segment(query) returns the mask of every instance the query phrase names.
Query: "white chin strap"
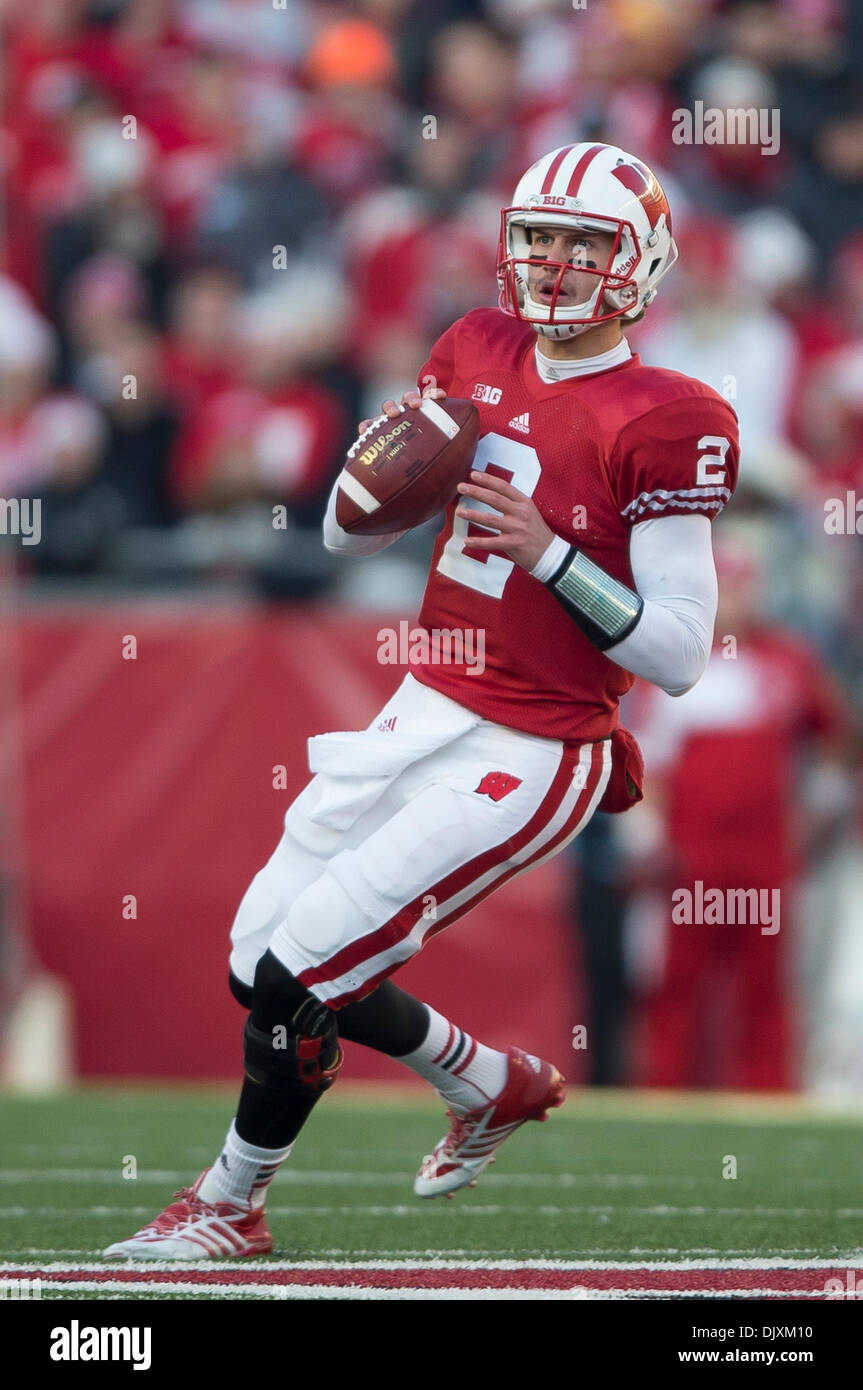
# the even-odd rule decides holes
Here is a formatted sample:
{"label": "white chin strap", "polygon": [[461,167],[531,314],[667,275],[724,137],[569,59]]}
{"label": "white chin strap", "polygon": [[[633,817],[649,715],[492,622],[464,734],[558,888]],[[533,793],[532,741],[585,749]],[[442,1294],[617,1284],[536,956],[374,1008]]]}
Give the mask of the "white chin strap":
{"label": "white chin strap", "polygon": [[549,339],[564,340],[569,339],[581,334],[589,328],[597,325],[587,323],[581,324],[546,324],[534,323],[530,325],[542,336]]}

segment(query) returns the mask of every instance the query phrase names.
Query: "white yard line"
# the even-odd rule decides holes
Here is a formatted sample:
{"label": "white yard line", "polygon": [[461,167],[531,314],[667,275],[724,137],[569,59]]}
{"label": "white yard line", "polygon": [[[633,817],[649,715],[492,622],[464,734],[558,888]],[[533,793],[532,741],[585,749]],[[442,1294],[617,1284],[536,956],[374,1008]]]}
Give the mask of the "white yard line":
{"label": "white yard line", "polygon": [[[813,1207],[777,1208],[755,1206],[735,1208],[694,1206],[679,1207],[662,1204],[653,1206],[593,1205],[542,1206],[489,1204],[481,1205],[466,1201],[457,1208],[458,1219],[496,1217],[504,1215],[542,1217],[550,1219],[579,1216],[616,1216],[674,1218],[684,1217],[741,1218],[757,1217],[767,1219],[792,1220],[816,1217],[831,1219],[863,1219],[863,1208],[817,1208]],[[408,1219],[424,1217],[428,1211],[416,1202],[411,1204],[365,1205],[278,1205],[268,1207],[267,1214],[270,1218],[297,1217],[368,1216]],[[68,1205],[61,1207],[35,1207],[19,1206],[0,1208],[0,1219],[32,1218],[59,1219],[66,1217],[87,1218],[134,1218],[151,1214],[151,1208],[146,1206]]]}
{"label": "white yard line", "polygon": [[59,1293],[98,1294],[128,1299],[131,1294],[143,1298],[167,1295],[179,1300],[193,1296],[216,1300],[261,1299],[284,1301],[295,1299],[433,1301],[445,1300],[496,1301],[500,1300],[519,1301],[625,1301],[693,1299],[734,1299],[750,1301],[769,1298],[820,1301],[817,1293],[810,1288],[794,1290],[778,1289],[767,1284],[758,1288],[710,1290],[698,1289],[600,1289],[574,1288],[563,1290],[526,1289],[517,1285],[485,1289],[454,1287],[421,1289],[401,1288],[338,1287],[331,1284],[259,1285],[153,1282],[139,1284],[108,1281],[81,1280],[65,1283]]}
{"label": "white yard line", "polygon": [[[450,1261],[461,1268],[467,1261],[482,1259],[491,1267],[500,1267],[501,1260],[512,1256],[512,1246],[505,1252],[471,1245],[470,1249],[441,1247],[426,1251],[407,1249],[393,1250],[331,1249],[320,1252],[337,1264],[371,1258],[394,1260],[424,1257]],[[622,1265],[640,1267],[679,1253],[676,1249],[659,1247],[651,1250],[641,1250],[624,1246],[582,1247],[581,1253],[584,1258],[602,1257],[607,1261],[617,1258]],[[21,1260],[42,1257],[56,1261],[65,1256],[77,1256],[78,1260],[68,1262],[76,1268],[83,1268],[85,1260],[91,1260],[95,1252],[92,1246],[74,1248],[26,1247],[13,1256],[0,1251],[0,1267],[22,1268]],[[820,1258],[815,1247],[787,1247],[760,1252],[771,1268],[777,1267],[777,1262],[798,1259],[809,1268]],[[711,1248],[699,1248],[688,1251],[689,1258],[697,1256],[725,1259],[724,1267],[730,1267],[731,1259],[751,1257],[751,1247],[722,1250]],[[833,1263],[853,1267],[845,1258],[837,1256]],[[38,1268],[44,1270],[45,1264],[39,1263]]]}
{"label": "white yard line", "polygon": [[[165,1183],[191,1183],[194,1179],[189,1170],[140,1170],[136,1179],[122,1179],[120,1165],[110,1169],[84,1168],[8,1169],[0,1170],[0,1184],[36,1183],[115,1183],[127,1189],[136,1184]],[[539,1174],[505,1173],[495,1177],[495,1181],[512,1186],[542,1187],[553,1186],[566,1188],[593,1184],[610,1187],[673,1186],[691,1186],[697,1181],[694,1177],[654,1176],[635,1174]],[[395,1172],[336,1170],[305,1170],[283,1167],[277,1179],[278,1184],[319,1185],[361,1185],[384,1186],[403,1184],[413,1178],[406,1170]]]}
{"label": "white yard line", "polygon": [[197,1284],[151,1283],[140,1285],[92,1281],[76,1281],[63,1285],[63,1290],[78,1294],[107,1293],[119,1297],[168,1295],[177,1300],[193,1295],[214,1299],[246,1299],[282,1301],[298,1299],[353,1300],[485,1300],[580,1301],[619,1297],[634,1297],[632,1291],[619,1293],[589,1290],[536,1290],[517,1287],[488,1289],[454,1288],[412,1289],[408,1288],[378,1289],[357,1287],[341,1288],[329,1284],[272,1286],[268,1285]]}
{"label": "white yard line", "polygon": [[[816,1257],[808,1259],[780,1256],[768,1259],[761,1257],[698,1259],[561,1260],[528,1258],[450,1259],[439,1258],[350,1260],[339,1264],[338,1269],[364,1271],[419,1271],[456,1269],[467,1271],[507,1270],[574,1271],[630,1271],[635,1268],[651,1271],[687,1271],[812,1269],[819,1268],[863,1268],[863,1252],[852,1256]],[[258,1270],[262,1272],[332,1270],[335,1266],[331,1260],[249,1260],[235,1261],[145,1261],[107,1262],[103,1260],[84,1262],[61,1261],[39,1264],[23,1261],[5,1260],[3,1266],[24,1272],[61,1273],[73,1271],[83,1273],[102,1273],[113,1268],[195,1273],[218,1269],[228,1272]]]}

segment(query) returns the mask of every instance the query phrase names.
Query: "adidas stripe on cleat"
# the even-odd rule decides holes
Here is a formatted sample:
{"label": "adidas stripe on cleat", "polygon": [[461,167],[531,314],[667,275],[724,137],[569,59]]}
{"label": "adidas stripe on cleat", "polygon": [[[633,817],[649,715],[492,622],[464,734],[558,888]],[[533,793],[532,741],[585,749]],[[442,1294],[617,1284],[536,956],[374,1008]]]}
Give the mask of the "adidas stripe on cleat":
{"label": "adidas stripe on cleat", "polygon": [[144,1260],[202,1260],[266,1255],[272,1251],[273,1243],[262,1208],[249,1210],[224,1202],[206,1203],[196,1195],[205,1174],[201,1175],[192,1188],[182,1189],[174,1194],[174,1200],[159,1216],[129,1239],[112,1244],[103,1251],[104,1257]]}
{"label": "adidas stripe on cleat", "polygon": [[463,1186],[473,1187],[482,1171],[493,1161],[496,1150],[527,1120],[545,1120],[549,1109],[559,1106],[565,1098],[565,1079],[554,1066],[514,1047],[509,1047],[507,1081],[500,1095],[488,1104],[463,1114],[446,1111],[452,1122],[450,1130],[430,1155],[426,1155],[414,1183],[414,1192],[419,1197],[450,1196]]}

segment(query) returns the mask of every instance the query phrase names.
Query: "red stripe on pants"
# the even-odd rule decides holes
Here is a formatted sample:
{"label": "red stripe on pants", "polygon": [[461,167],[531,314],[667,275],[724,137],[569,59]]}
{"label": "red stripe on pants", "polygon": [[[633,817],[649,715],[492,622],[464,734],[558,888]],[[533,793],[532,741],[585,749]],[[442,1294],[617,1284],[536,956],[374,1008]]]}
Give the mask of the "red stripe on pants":
{"label": "red stripe on pants", "polygon": [[[504,863],[542,832],[558,811],[571,786],[573,772],[579,761],[581,745],[564,749],[559,768],[539,808],[517,835],[476,857],[418,896],[374,932],[350,944],[323,965],[303,971],[297,979],[308,988],[313,984],[332,980],[406,939],[421,918],[425,898],[430,895],[445,901],[461,892],[500,864]],[[421,944],[466,913],[510,878],[525,870],[571,836],[585,814],[602,776],[604,743],[592,745],[590,769],[585,784],[563,826],[522,864],[517,864],[471,896],[462,906],[455,908],[425,933]],[[325,1002],[333,1009],[363,998],[405,962],[393,961],[356,988]]]}

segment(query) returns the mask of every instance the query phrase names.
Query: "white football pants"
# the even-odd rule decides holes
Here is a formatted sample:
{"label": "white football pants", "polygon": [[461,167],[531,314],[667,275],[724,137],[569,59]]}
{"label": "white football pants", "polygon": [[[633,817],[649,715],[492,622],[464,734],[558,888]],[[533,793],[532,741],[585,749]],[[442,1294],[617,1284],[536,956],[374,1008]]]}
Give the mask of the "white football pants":
{"label": "white football pants", "polygon": [[365,996],[433,937],[510,879],[556,854],[586,826],[605,790],[611,770],[611,739],[579,745],[527,734],[488,721],[408,675],[366,731],[325,734],[309,740],[309,768],[315,775],[285,813],[283,836],[268,863],[256,875],[243,898],[232,929],[231,969],[242,982],[252,985],[257,961],[268,948],[319,999],[335,1009]]}

